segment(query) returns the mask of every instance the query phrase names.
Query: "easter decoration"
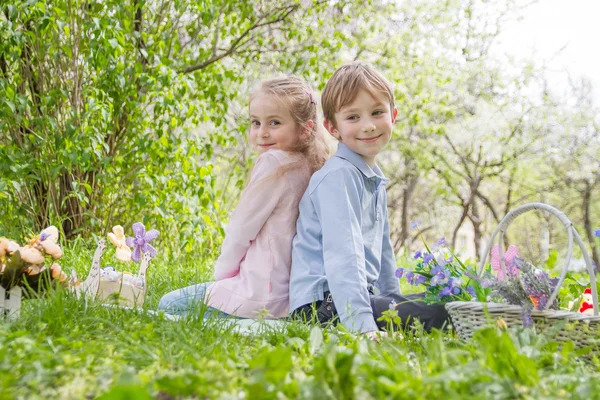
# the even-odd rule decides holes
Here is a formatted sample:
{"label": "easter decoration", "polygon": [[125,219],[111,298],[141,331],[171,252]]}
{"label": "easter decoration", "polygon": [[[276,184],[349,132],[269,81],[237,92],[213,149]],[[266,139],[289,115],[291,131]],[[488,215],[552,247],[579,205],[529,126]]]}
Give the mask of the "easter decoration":
{"label": "easter decoration", "polygon": [[[42,293],[58,282],[65,286],[69,284],[67,275],[63,272],[61,267],[56,261],[64,255],[58,242],[59,232],[55,226],[49,226],[38,235],[34,235],[25,246],[21,246],[16,242],[3,237],[0,238],[0,316],[5,316],[9,319],[15,319],[19,317],[22,298],[30,298]],[[47,266],[46,260],[50,261]]]}
{"label": "easter decoration", "polygon": [[107,246],[105,238],[100,239],[94,255],[88,276],[83,282],[79,282],[76,277],[73,278],[74,284],[71,289],[78,295],[83,294],[100,300],[104,302],[115,302],[122,306],[133,307],[142,307],[144,300],[147,286],[146,281],[146,274],[149,262],[158,252],[149,243],[158,237],[159,231],[154,229],[147,231],[143,223],[139,222],[132,225],[134,237],[125,237],[123,226],[118,225],[113,228],[112,232],[107,235],[110,242],[116,247],[115,258],[123,263],[140,262],[140,268],[137,276],[127,271],[119,272],[112,266],[100,267],[101,260]]}
{"label": "easter decoration", "polygon": [[[453,325],[460,338],[470,339],[476,330],[481,329],[491,320],[502,321],[503,327],[530,327],[539,332],[547,332],[558,342],[572,342],[576,348],[592,349],[594,354],[600,354],[600,347],[596,339],[597,334],[600,330],[600,320],[595,272],[590,256],[583,241],[570,220],[564,213],[549,205],[541,203],[529,203],[516,208],[508,213],[499,224],[488,243],[476,275],[469,277],[480,286],[493,290],[486,298],[463,299],[447,302],[445,306],[452,318]],[[511,223],[519,216],[530,211],[542,211],[554,216],[561,222],[567,232],[568,238],[566,260],[563,267],[555,277],[520,258],[518,248],[512,245],[505,253],[503,249],[504,234]],[[584,291],[580,305],[570,303],[568,309],[562,309],[559,294],[561,286],[565,280],[575,245],[579,248],[585,263],[591,286]],[[490,255],[491,249],[492,267],[497,273],[496,277],[488,273],[484,274],[487,255]],[[498,242],[497,246],[493,246],[496,238]]]}

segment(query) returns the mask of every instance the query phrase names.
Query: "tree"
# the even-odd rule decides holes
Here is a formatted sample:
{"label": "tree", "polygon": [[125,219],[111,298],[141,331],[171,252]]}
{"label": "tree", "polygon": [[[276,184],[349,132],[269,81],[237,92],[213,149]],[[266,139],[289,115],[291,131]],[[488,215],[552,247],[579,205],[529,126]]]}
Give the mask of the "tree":
{"label": "tree", "polygon": [[[325,14],[346,19],[338,10],[345,2],[331,6],[325,2],[210,1],[201,3],[183,0],[85,3],[79,4],[61,0],[50,3],[18,1],[3,6],[0,21],[0,136],[0,208],[13,215],[7,226],[39,230],[50,222],[59,220],[66,237],[92,231],[106,231],[114,223],[128,224],[139,218],[179,237],[188,248],[202,235],[219,236],[223,233],[219,220],[227,213],[218,204],[215,189],[214,148],[234,144],[234,131],[227,126],[228,105],[237,100],[249,74],[257,69],[262,59],[294,49],[310,55],[301,59],[313,63],[339,45],[337,40],[317,44],[320,38],[316,21]],[[299,29],[305,24],[313,26],[311,30]],[[203,132],[194,131],[199,124]]]}
{"label": "tree", "polygon": [[592,250],[592,257],[597,269],[600,265],[600,256],[593,233],[592,219],[594,200],[594,196],[600,186],[600,121],[600,111],[594,102],[591,83],[584,78],[577,82],[571,82],[571,96],[563,106],[564,110],[554,137],[548,141],[547,154],[552,173],[552,180],[557,188],[564,192],[573,194],[564,196],[563,199],[579,205],[581,219],[583,224],[585,235]]}

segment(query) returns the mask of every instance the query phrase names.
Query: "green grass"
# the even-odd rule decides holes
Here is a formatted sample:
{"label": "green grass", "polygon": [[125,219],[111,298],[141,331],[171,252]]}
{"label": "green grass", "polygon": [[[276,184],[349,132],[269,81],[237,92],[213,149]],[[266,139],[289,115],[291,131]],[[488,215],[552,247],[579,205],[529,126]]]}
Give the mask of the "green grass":
{"label": "green grass", "polygon": [[[14,322],[0,322],[0,399],[77,399],[102,397],[113,399],[227,398],[268,399],[302,398],[307,399],[429,399],[600,398],[600,374],[596,371],[599,361],[585,361],[567,348],[560,350],[555,342],[526,330],[503,332],[495,328],[479,331],[473,340],[465,343],[449,333],[436,332],[426,335],[418,331],[377,344],[338,330],[322,330],[295,323],[282,330],[266,330],[252,337],[231,333],[228,321],[192,319],[175,322],[140,312],[108,308],[59,292],[49,298],[24,302],[21,318]],[[188,261],[183,264],[158,258],[151,264],[146,308],[154,309],[161,295],[172,289],[210,278],[211,263],[196,265]],[[81,276],[87,273],[93,252],[79,244],[65,250],[64,267],[75,267]],[[112,259],[110,250],[104,259]]]}

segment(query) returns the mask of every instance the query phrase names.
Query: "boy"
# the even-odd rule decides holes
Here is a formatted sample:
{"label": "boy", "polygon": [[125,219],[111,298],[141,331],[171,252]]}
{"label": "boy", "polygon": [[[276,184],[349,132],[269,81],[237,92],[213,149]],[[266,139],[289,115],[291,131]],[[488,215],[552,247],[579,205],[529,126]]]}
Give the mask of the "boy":
{"label": "boy", "polygon": [[428,306],[422,303],[412,302],[400,295],[399,283],[395,276],[396,262],[390,238],[385,187],[387,180],[375,162],[376,157],[388,143],[397,114],[391,86],[378,72],[368,65],[356,61],[337,70],[327,84],[322,95],[324,125],[328,132],[339,141],[337,152],[322,168],[314,174],[300,203],[300,213],[297,223],[297,233],[293,243],[290,285],[290,309],[295,317],[311,318],[315,310],[320,323],[326,323],[338,317],[352,331],[374,337],[379,327],[384,328],[386,323],[375,320],[394,302],[404,325],[411,316],[421,319],[427,329],[442,326],[448,316],[443,306]]}

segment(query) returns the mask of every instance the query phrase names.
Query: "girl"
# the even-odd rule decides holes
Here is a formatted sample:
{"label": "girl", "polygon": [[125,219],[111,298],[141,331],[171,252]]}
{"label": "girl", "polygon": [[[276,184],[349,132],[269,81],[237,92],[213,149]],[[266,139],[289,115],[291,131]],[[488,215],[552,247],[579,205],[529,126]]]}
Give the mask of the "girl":
{"label": "girl", "polygon": [[289,286],[292,240],[295,235],[299,201],[307,187],[310,176],[323,165],[328,157],[328,147],[317,122],[317,105],[311,88],[299,78],[289,77],[265,81],[251,94],[249,108],[251,124],[249,136],[250,145],[260,154],[250,175],[250,181],[243,192],[238,206],[231,217],[214,273],[215,282],[203,283],[170,292],[161,299],[158,309],[170,313],[182,314],[190,311],[201,299],[213,313],[248,318],[254,318],[267,312],[267,317],[281,318],[288,316],[289,300]]}

